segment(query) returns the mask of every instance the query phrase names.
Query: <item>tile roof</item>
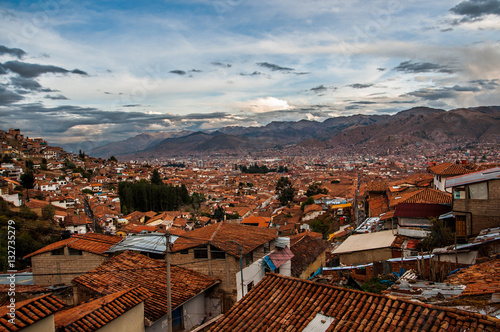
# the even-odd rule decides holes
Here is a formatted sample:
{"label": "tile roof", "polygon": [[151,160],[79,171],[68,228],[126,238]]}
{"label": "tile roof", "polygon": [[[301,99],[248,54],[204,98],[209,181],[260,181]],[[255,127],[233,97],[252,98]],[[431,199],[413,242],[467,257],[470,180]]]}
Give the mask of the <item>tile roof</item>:
{"label": "tile roof", "polygon": [[[291,261],[292,265],[291,267],[292,271],[292,275],[298,277],[310,264],[314,263],[321,254],[328,249],[329,244],[321,239],[319,239],[311,236],[307,233],[303,233],[291,239],[291,246],[290,248],[294,256]],[[298,237],[303,234],[304,236]]]}
{"label": "tile roof", "polygon": [[368,182],[366,189],[367,192],[385,192],[387,188],[387,182],[383,181],[373,181],[369,183]]}
{"label": "tile roof", "polygon": [[[73,280],[77,287],[81,286],[102,295],[106,295],[129,288],[139,286],[153,294],[145,300],[145,316],[149,321],[149,325],[165,315],[167,310],[167,293],[166,262],[153,259],[136,252],[126,251],[85,274]],[[171,270],[172,309],[176,308],[203,291],[219,283],[218,279],[212,278],[200,273],[172,265]]]}
{"label": "tile roof", "polygon": [[238,244],[231,241],[235,241],[241,245],[243,255],[247,254],[262,245],[278,237],[277,233],[277,229],[258,227],[221,222],[191,231],[176,240],[172,247],[172,252],[176,252],[181,250],[200,246],[210,244],[226,252],[231,255],[239,257],[239,251]]}
{"label": "tile roof", "polygon": [[63,308],[66,305],[60,300],[51,294],[44,295],[20,302],[16,302],[15,319],[15,325],[10,324],[8,320],[12,318],[8,314],[11,310],[6,306],[0,308],[0,332],[6,331],[11,332],[21,331],[23,329],[53,314]]}
{"label": "tile roof", "polygon": [[334,319],[328,328],[320,331],[472,331],[498,331],[500,327],[500,320],[495,318],[464,311],[385,296],[292,278],[274,274],[269,274],[214,325],[209,331],[302,331],[319,313]]}
{"label": "tile roof", "polygon": [[438,175],[450,175],[450,176],[466,174],[471,172],[461,165],[459,164],[451,163],[448,162],[434,166],[428,168],[431,173]]}
{"label": "tile roof", "polygon": [[74,235],[73,237],[56,242],[46,246],[32,253],[25,256],[24,259],[27,258],[44,253],[67,246],[69,248],[80,250],[92,253],[101,255],[105,252],[112,246],[120,241],[124,238],[118,236],[108,235],[93,233],[87,233],[83,235]]}
{"label": "tile roof", "polygon": [[390,197],[389,202],[389,206],[393,207],[400,203],[424,203],[447,204],[452,204],[452,195],[448,193],[433,189],[429,188],[417,190],[414,191],[401,193],[401,194]]}
{"label": "tile roof", "polygon": [[446,281],[452,284],[459,284],[467,286],[461,296],[480,295],[489,294],[497,292],[500,292],[500,259],[495,259],[495,260],[473,265],[465,269],[460,270],[449,277]]}
{"label": "tile roof", "polygon": [[72,332],[82,332],[98,330],[113,320],[119,317],[137,305],[149,298],[152,294],[145,289],[140,287],[136,287],[129,289],[125,289],[66,310],[60,311],[55,315],[55,324],[57,331]]}
{"label": "tile roof", "polygon": [[266,218],[258,216],[252,215],[245,218],[241,221],[241,224],[254,224],[260,227],[269,227],[270,218]]}

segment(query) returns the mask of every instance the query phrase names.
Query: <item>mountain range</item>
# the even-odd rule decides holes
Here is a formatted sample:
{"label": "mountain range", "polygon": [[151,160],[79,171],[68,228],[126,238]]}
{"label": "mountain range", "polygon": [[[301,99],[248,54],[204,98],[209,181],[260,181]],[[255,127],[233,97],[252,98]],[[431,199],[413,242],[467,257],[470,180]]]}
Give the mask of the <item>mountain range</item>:
{"label": "mountain range", "polygon": [[461,108],[448,111],[441,109],[417,107],[391,115],[357,115],[329,118],[322,122],[303,120],[296,122],[272,122],[262,127],[241,127],[237,126],[225,127],[213,132],[144,133],[121,142],[111,143],[90,151],[89,155],[106,158],[113,155],[119,159],[147,159],[194,156],[221,155],[245,155],[250,152],[280,150],[300,151],[323,150],[356,153],[370,152],[377,153],[445,147],[451,148],[482,143],[493,143],[498,145],[500,134],[500,106],[483,106],[472,108]]}

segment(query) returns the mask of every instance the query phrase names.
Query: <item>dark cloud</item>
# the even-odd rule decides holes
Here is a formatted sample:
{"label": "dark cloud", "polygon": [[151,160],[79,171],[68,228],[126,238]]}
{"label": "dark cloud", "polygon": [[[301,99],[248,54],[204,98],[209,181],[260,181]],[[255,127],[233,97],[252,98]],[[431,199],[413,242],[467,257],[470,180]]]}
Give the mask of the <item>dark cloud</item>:
{"label": "dark cloud", "polygon": [[316,93],[321,93],[326,91],[329,89],[323,85],[319,85],[321,86],[314,87],[309,90]]}
{"label": "dark cloud", "polygon": [[378,104],[376,103],[378,102],[368,101],[358,101],[354,102],[351,102],[351,104],[364,105]]}
{"label": "dark cloud", "polygon": [[38,91],[42,89],[42,86],[35,80],[30,78],[18,77],[12,77],[10,80],[12,85],[16,87],[17,88],[21,88],[27,90],[29,90]]}
{"label": "dark cloud", "polygon": [[182,70],[171,70],[170,73],[180,75],[186,75],[186,72]]}
{"label": "dark cloud", "polygon": [[499,82],[499,79],[495,79],[491,80],[481,79],[483,80],[477,80],[469,81],[470,84],[476,84],[482,88],[483,88],[487,90],[493,90],[497,89],[500,85],[498,82]]}
{"label": "dark cloud", "polygon": [[139,104],[128,104],[126,105],[121,106],[123,107],[138,107],[142,105]]}
{"label": "dark cloud", "polygon": [[424,88],[411,92],[406,95],[408,95],[424,99],[425,100],[433,100],[433,101],[441,99],[448,99],[457,97],[459,93],[464,92],[477,92],[481,90],[476,86],[464,86],[456,85],[452,87],[434,88]]}
{"label": "dark cloud", "polygon": [[444,73],[454,73],[455,71],[449,67],[437,64],[426,62],[421,62],[415,63],[411,61],[405,61],[400,63],[394,70],[409,73],[437,72]]}
{"label": "dark cloud", "polygon": [[454,7],[450,9],[451,12],[458,15],[464,16],[464,21],[471,20],[475,20],[483,16],[491,14],[494,15],[500,15],[500,0],[468,0],[460,3]]}
{"label": "dark cloud", "polygon": [[273,71],[284,71],[288,72],[293,71],[296,69],[285,67],[284,67],[274,64],[266,62],[261,62],[256,64],[261,67],[270,69]]}
{"label": "dark cloud", "polygon": [[193,69],[189,71],[195,73],[200,73],[204,71],[197,69]]}
{"label": "dark cloud", "polygon": [[15,73],[25,78],[34,78],[46,73],[60,73],[64,74],[71,73],[83,75],[87,75],[86,73],[78,69],[70,71],[61,67],[54,66],[50,65],[46,65],[34,64],[17,61],[9,61],[5,63],[4,62],[3,67],[14,73]]}
{"label": "dark cloud", "polygon": [[371,83],[369,84],[353,83],[355,84],[346,85],[349,87],[357,89],[361,89],[368,88],[374,85],[374,84]]}
{"label": "dark cloud", "polygon": [[108,94],[109,95],[113,94],[113,93],[105,91],[104,94]]}
{"label": "dark cloud", "polygon": [[25,98],[21,95],[15,92],[8,90],[2,86],[0,86],[0,106],[4,105],[8,105],[19,101],[23,99]]}
{"label": "dark cloud", "polygon": [[453,31],[453,28],[449,27],[451,28],[442,29],[439,31],[444,32],[448,32]]}
{"label": "dark cloud", "polygon": [[254,76],[265,75],[264,73],[256,71],[252,72],[254,73],[240,73],[241,76]]}
{"label": "dark cloud", "polygon": [[386,69],[387,68],[380,67],[376,69],[379,71],[385,71]]}
{"label": "dark cloud", "polygon": [[345,107],[345,110],[353,110],[360,109],[361,107],[357,105],[349,105]]}
{"label": "dark cloud", "polygon": [[5,46],[1,45],[0,46],[0,55],[6,54],[14,56],[20,59],[27,54],[23,50],[22,49],[16,48],[9,48]]}
{"label": "dark cloud", "polygon": [[68,100],[68,98],[60,94],[54,96],[48,95],[47,94],[44,98],[46,99],[55,100]]}
{"label": "dark cloud", "polygon": [[227,64],[219,62],[211,62],[212,65],[226,68],[231,68],[232,66],[231,64]]}

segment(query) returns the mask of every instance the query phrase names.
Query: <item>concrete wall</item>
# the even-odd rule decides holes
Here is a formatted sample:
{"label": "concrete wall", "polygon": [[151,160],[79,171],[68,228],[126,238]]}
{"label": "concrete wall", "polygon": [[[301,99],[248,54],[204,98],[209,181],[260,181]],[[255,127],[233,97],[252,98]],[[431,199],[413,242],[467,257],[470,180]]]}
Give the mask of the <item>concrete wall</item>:
{"label": "concrete wall", "polygon": [[[492,180],[488,181],[488,200],[476,199],[469,199],[467,194],[465,199],[453,199],[453,212],[467,212],[467,220],[470,221],[471,230],[469,235],[477,235],[482,229],[498,227],[500,226],[500,180]],[[467,193],[468,191],[468,186],[464,186]]]}
{"label": "concrete wall", "polygon": [[363,264],[370,263],[377,261],[382,261],[387,260],[392,258],[392,250],[389,248],[382,248],[380,249],[375,249],[355,252],[349,253],[340,254],[340,263],[347,265]]}
{"label": "concrete wall", "polygon": [[299,278],[304,280],[308,280],[310,276],[314,273],[322,266],[324,267],[326,264],[326,252],[324,252],[318,256],[317,259],[304,270],[299,277]]}
{"label": "concrete wall", "polygon": [[[113,320],[101,328],[95,331],[98,332],[145,332],[144,319],[144,302],[142,302],[129,310],[119,317]],[[43,329],[38,331],[44,331]]]}
{"label": "concrete wall", "polygon": [[54,316],[53,314],[49,316],[27,327],[21,330],[24,332],[55,332],[55,327]]}
{"label": "concrete wall", "polygon": [[[33,277],[35,285],[43,285],[70,284],[71,280],[85,273],[98,266],[107,259],[105,256],[98,255],[83,251],[81,256],[79,255],[69,255],[68,247],[64,247],[64,255],[53,255],[49,252],[41,254],[31,257],[33,271],[34,277]],[[45,275],[38,275],[40,274],[47,274]]]}
{"label": "concrete wall", "polygon": [[206,311],[205,308],[205,293],[203,293],[198,295],[185,304],[183,306],[183,314],[184,328],[188,331],[194,327],[200,325],[204,320]]}

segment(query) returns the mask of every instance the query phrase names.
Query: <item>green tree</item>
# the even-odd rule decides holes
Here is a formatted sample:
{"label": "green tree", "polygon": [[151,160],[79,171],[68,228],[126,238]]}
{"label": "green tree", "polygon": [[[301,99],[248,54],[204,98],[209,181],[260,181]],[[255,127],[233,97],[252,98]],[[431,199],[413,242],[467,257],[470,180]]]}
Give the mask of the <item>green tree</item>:
{"label": "green tree", "polygon": [[158,185],[162,185],[163,183],[163,182],[159,173],[157,169],[154,169],[151,176],[151,184]]}
{"label": "green tree", "polygon": [[454,243],[454,233],[451,232],[450,229],[445,226],[442,220],[438,220],[437,218],[431,218],[431,222],[432,224],[427,235],[421,242],[422,247],[427,251],[431,251],[436,248],[444,247],[450,245]]}
{"label": "green tree", "polygon": [[308,197],[307,200],[302,203],[301,206],[302,211],[304,211],[305,207],[308,205],[314,204],[315,201],[314,200],[312,197]]}
{"label": "green tree", "polygon": [[108,160],[112,162],[117,162],[118,161],[115,156],[111,156]]}
{"label": "green tree", "polygon": [[214,211],[213,218],[219,221],[223,220],[225,215],[225,211],[223,207],[222,206],[218,206]]}
{"label": "green tree", "polygon": [[26,168],[30,170],[32,170],[34,166],[34,164],[32,160],[26,160],[25,163]]}
{"label": "green tree", "polygon": [[288,204],[291,200],[293,200],[295,190],[290,181],[288,177],[281,177],[278,181],[276,185],[275,192],[277,196],[278,194],[278,201],[279,199],[281,205],[283,206]]}
{"label": "green tree", "polygon": [[27,189],[33,189],[34,187],[34,183],[35,181],[34,176],[32,171],[28,171],[28,172],[22,174],[20,178],[22,186]]}
{"label": "green tree", "polygon": [[322,185],[319,183],[312,183],[308,188],[306,192],[306,196],[310,197],[318,194],[327,194],[328,192],[329,191],[325,188],[321,188],[320,186]]}

